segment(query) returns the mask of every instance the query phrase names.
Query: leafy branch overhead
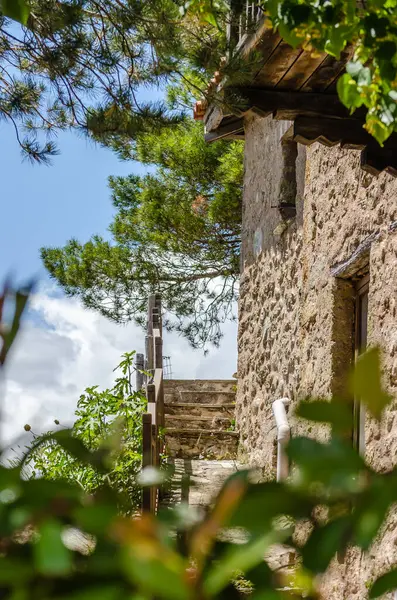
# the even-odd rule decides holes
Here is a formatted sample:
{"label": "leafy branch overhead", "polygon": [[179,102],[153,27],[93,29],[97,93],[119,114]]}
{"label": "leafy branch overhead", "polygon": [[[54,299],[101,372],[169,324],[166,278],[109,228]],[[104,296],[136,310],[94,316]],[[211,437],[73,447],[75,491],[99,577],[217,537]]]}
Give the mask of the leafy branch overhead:
{"label": "leafy branch overhead", "polygon": [[24,25],[28,24],[27,23],[30,12],[28,4],[25,0],[0,0],[0,7],[1,13],[5,16],[10,18]]}
{"label": "leafy branch overhead", "polygon": [[0,337],[1,341],[0,352],[0,366],[4,365],[11,347],[14,342],[20,328],[22,318],[27,308],[29,297],[33,288],[33,282],[24,287],[17,290],[13,289],[10,283],[7,280],[4,285],[2,294],[0,296]]}
{"label": "leafy branch overhead", "polygon": [[397,128],[397,0],[368,0],[364,3],[353,0],[314,2],[307,0],[265,0],[263,7],[270,15],[274,27],[278,28],[281,36],[294,47],[301,46],[307,50],[322,50],[338,59],[343,50],[350,46],[354,52],[353,59],[348,63],[346,73],[338,80],[338,91],[341,101],[352,111],[361,106],[365,106],[368,110],[366,121],[366,129],[382,144]]}

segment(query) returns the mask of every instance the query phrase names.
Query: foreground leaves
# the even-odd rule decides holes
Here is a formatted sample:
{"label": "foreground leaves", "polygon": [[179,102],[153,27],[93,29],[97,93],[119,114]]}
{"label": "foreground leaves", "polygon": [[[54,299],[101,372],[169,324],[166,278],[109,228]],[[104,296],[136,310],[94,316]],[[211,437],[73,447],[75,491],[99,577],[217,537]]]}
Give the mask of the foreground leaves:
{"label": "foreground leaves", "polygon": [[388,592],[393,591],[397,588],[397,569],[394,569],[377,579],[373,585],[370,589],[369,596],[371,599],[380,597],[381,596]]}
{"label": "foreground leaves", "polygon": [[370,412],[376,419],[380,420],[383,411],[388,404],[392,401],[392,397],[383,390],[380,378],[380,353],[378,348],[374,348],[359,357],[352,380],[352,390],[354,395],[362,400]]}
{"label": "foreground leaves", "polygon": [[[8,353],[16,337],[20,327],[23,314],[27,307],[27,303],[33,287],[33,282],[29,284],[25,287],[15,291],[11,287],[9,282],[5,282],[3,292],[0,298],[0,336],[2,343],[0,350],[0,366],[5,363]],[[12,310],[7,310],[10,304]]]}
{"label": "foreground leaves", "polygon": [[30,12],[28,5],[26,0],[0,0],[0,9],[3,14],[4,15],[13,19],[19,22],[24,25],[27,23]]}
{"label": "foreground leaves", "polygon": [[[89,600],[150,600],[154,597],[164,600],[232,600],[239,597],[238,586],[249,588],[253,600],[285,600],[304,596],[312,600],[318,599],[315,588],[316,575],[326,570],[337,552],[343,552],[353,543],[366,552],[382,528],[390,508],[397,500],[397,469],[387,473],[375,473],[346,439],[346,410],[340,400],[334,399],[327,404],[321,400],[302,404],[297,413],[317,423],[322,421],[333,426],[333,434],[326,443],[303,437],[292,438],[287,449],[293,468],[292,478],[285,482],[256,482],[249,470],[237,472],[225,482],[212,509],[202,519],[192,518],[188,510],[169,510],[157,517],[146,514],[127,518],[119,515],[124,499],[117,486],[113,486],[110,474],[88,492],[72,481],[29,478],[24,466],[30,462],[25,456],[15,468],[7,468],[0,463],[0,594],[4,599],[55,600],[59,598]],[[79,468],[101,478],[106,463],[104,450],[113,444],[98,444],[92,449],[68,431],[61,431],[39,440],[32,450],[33,454],[48,442],[54,443],[80,464]],[[386,402],[381,383],[379,356],[371,352],[361,360],[369,372],[365,384],[372,393],[366,393],[357,372],[354,377],[355,389],[365,396],[368,407],[379,417]],[[295,575],[271,568],[271,554],[280,543],[298,556]],[[370,591],[370,598],[376,598],[397,586],[397,570],[392,570],[375,581]],[[299,546],[294,535],[302,526],[310,530],[310,534]],[[117,379],[118,390],[129,390],[129,377]],[[121,367],[126,375],[130,365],[128,356]],[[337,428],[338,415],[343,420],[343,427]],[[293,585],[294,591],[282,591]]]}

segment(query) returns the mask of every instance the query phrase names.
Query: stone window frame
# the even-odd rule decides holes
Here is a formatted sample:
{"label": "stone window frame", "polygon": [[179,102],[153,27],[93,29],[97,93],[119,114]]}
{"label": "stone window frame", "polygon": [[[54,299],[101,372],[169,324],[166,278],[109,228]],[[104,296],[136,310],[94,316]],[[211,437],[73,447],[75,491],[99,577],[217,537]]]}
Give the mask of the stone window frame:
{"label": "stone window frame", "polygon": [[[347,259],[331,268],[331,273],[335,279],[347,285],[351,286],[353,306],[350,312],[350,317],[352,333],[351,356],[351,365],[354,365],[362,351],[366,349],[367,345],[368,311],[368,302],[370,290],[370,253],[372,244],[380,236],[377,231],[364,240]],[[352,442],[354,447],[364,456],[365,452],[365,410],[358,398],[352,398],[353,410],[353,419]],[[363,343],[363,329],[362,324],[363,312],[363,307],[362,302],[364,298],[366,303],[365,310],[365,346]],[[340,288],[337,286],[336,294]]]}

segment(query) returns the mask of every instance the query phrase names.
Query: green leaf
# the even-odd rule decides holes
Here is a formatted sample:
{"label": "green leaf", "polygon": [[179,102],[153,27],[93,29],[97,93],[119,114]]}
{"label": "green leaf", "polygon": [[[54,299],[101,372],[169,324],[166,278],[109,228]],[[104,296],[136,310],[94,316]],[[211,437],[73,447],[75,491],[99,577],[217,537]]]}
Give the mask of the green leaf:
{"label": "green leaf", "polygon": [[363,104],[363,99],[361,98],[359,90],[356,81],[352,78],[350,74],[346,73],[341,77],[340,77],[337,83],[337,91],[340,99],[343,104],[348,108],[353,110]]}
{"label": "green leaf", "polygon": [[365,552],[369,547],[378,533],[388,513],[390,505],[396,501],[396,485],[395,474],[390,473],[384,477],[371,473],[368,488],[360,495],[359,499],[356,503],[353,515],[354,525],[354,530],[353,543],[361,547]]}
{"label": "green leaf", "polygon": [[380,420],[382,412],[387,405],[392,401],[392,397],[383,390],[381,382],[380,353],[379,348],[372,348],[360,356],[357,361],[354,373],[352,379],[352,393],[363,402],[371,413],[376,419]]}
{"label": "green leaf", "polygon": [[48,519],[41,524],[38,529],[39,539],[33,547],[34,551],[35,564],[38,571],[44,575],[49,576],[64,576],[69,574],[72,568],[72,554],[65,546],[62,540],[62,534],[63,528],[60,522],[54,519]]}
{"label": "green leaf", "polygon": [[13,19],[21,23],[21,24],[26,25],[30,12],[30,10],[25,0],[0,0],[1,11],[5,16]]}
{"label": "green leaf", "polygon": [[378,61],[379,67],[379,73],[382,79],[386,81],[393,81],[395,78],[397,73],[397,69],[396,68],[391,61],[387,60],[380,60]]}
{"label": "green leaf", "polygon": [[[122,585],[116,583],[111,585],[90,585],[80,590],[75,590],[70,594],[62,594],[62,600],[93,600],[95,597],[95,600],[124,600],[126,596],[125,590],[124,590]],[[143,598],[139,598],[139,600],[143,600]],[[130,600],[134,599],[130,597]]]}
{"label": "green leaf", "polygon": [[244,495],[227,523],[228,527],[242,527],[254,534],[262,534],[271,528],[272,520],[279,515],[288,515],[296,517],[308,516],[312,508],[311,504],[303,497],[286,488],[282,483],[273,482],[257,483],[249,485]]}
{"label": "green leaf", "polygon": [[290,7],[288,11],[288,18],[289,22],[288,25],[292,28],[297,27],[304,23],[308,22],[311,16],[311,7],[307,5],[300,4],[295,4]]}
{"label": "green leaf", "polygon": [[348,541],[351,529],[351,517],[350,515],[341,517],[330,522],[323,526],[315,527],[308,540],[302,550],[303,565],[315,573],[321,573],[325,571],[337,551],[344,548]]}
{"label": "green leaf", "polygon": [[390,25],[390,22],[388,18],[379,15],[373,11],[368,13],[363,22],[366,33],[366,43],[370,43],[368,39],[376,40],[380,38],[384,38],[387,34],[388,29]]}
{"label": "green leaf", "polygon": [[330,28],[329,37],[324,46],[325,51],[329,54],[339,59],[340,54],[345,47],[347,43],[348,35],[351,29],[350,27],[339,24]]}
{"label": "green leaf", "polygon": [[230,581],[235,573],[239,571],[245,573],[263,562],[263,558],[268,548],[276,543],[280,543],[288,537],[289,532],[283,532],[274,530],[260,537],[247,544],[231,545],[229,549],[221,559],[217,561],[206,577],[203,583],[203,589],[209,596],[213,596],[219,593]]}
{"label": "green leaf", "polygon": [[278,31],[281,37],[289,44],[294,48],[295,48],[301,44],[303,40],[301,36],[298,36],[294,29],[291,29],[282,22],[278,24]]}
{"label": "green leaf", "polygon": [[10,558],[3,556],[0,559],[0,584],[13,584],[17,581],[22,584],[35,576],[33,565],[27,561],[15,558]]}
{"label": "green leaf", "polygon": [[26,308],[29,297],[34,284],[32,283],[25,289],[18,290],[15,294],[15,307],[11,327],[3,333],[0,329],[0,334],[3,339],[3,345],[0,352],[0,364],[4,364],[8,353],[14,341],[19,330],[22,316]]}
{"label": "green leaf", "polygon": [[299,466],[301,478],[305,485],[316,482],[320,482],[324,485],[329,486],[337,493],[344,492],[350,492],[358,486],[358,476],[365,468],[364,461],[351,445],[337,438],[333,438],[330,442],[325,444],[305,437],[295,437],[289,443],[287,449],[288,456]]}
{"label": "green leaf", "polygon": [[382,146],[392,133],[394,128],[395,127],[390,125],[388,126],[382,122],[380,117],[381,115],[368,111],[367,115],[365,127],[369,133],[373,136],[378,143]]}
{"label": "green leaf", "polygon": [[145,547],[145,552],[141,552],[130,555],[127,550],[123,556],[123,560],[125,575],[141,588],[148,595],[167,600],[187,600],[190,596],[190,591],[184,579],[185,567],[180,556],[175,555],[175,560],[167,560],[166,555],[160,556],[161,547],[155,548],[156,540],[153,540],[153,551]]}
{"label": "green leaf", "polygon": [[251,600],[286,600],[286,598],[285,593],[274,590],[259,590],[255,592],[254,593],[254,594],[249,596]]}
{"label": "green leaf", "polygon": [[301,417],[316,422],[320,422],[331,423],[334,433],[342,433],[351,431],[353,424],[353,406],[347,401],[334,398],[330,401],[323,400],[313,401],[304,401],[299,404],[297,408],[296,414]]}
{"label": "green leaf", "polygon": [[395,42],[388,40],[380,43],[378,48],[375,53],[375,57],[379,60],[391,61],[395,55],[397,51],[397,47]]}
{"label": "green leaf", "polygon": [[380,597],[386,593],[397,589],[397,569],[394,569],[389,572],[383,575],[375,581],[369,591],[369,598],[372,599]]}
{"label": "green leaf", "polygon": [[99,534],[105,532],[108,528],[110,524],[117,515],[116,502],[114,505],[108,504],[96,504],[77,508],[74,514],[75,517],[79,526],[85,531],[92,534]]}

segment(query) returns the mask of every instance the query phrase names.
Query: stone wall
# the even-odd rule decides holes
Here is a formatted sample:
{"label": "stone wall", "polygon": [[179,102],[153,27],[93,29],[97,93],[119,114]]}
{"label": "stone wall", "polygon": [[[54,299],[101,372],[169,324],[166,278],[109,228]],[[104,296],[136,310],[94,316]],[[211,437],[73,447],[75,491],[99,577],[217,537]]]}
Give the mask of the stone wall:
{"label": "stone wall", "polygon": [[[293,417],[293,404],[305,396],[328,397],[343,390],[346,373],[352,359],[352,345],[354,293],[350,277],[367,262],[370,273],[368,339],[370,344],[379,344],[383,349],[385,383],[395,396],[397,387],[397,180],[384,173],[377,178],[360,170],[360,151],[329,148],[316,144],[307,149],[299,145],[296,161],[296,216],[287,227],[279,209],[280,193],[289,193],[284,180],[292,175],[290,167],[286,169],[281,138],[290,124],[253,116],[246,122],[245,181],[243,211],[243,234],[239,314],[237,424],[240,434],[240,459],[262,468],[266,477],[275,476],[276,431],[271,408],[272,401],[285,395],[292,399],[291,420],[293,434],[308,433]],[[328,578],[323,581],[328,600],[362,600],[367,597],[367,583],[397,560],[397,518],[393,513],[380,543],[374,545],[367,557],[350,552],[342,563],[335,564]],[[397,463],[397,421],[393,404],[380,426],[368,419],[366,425],[366,453],[371,465],[384,471]]]}

